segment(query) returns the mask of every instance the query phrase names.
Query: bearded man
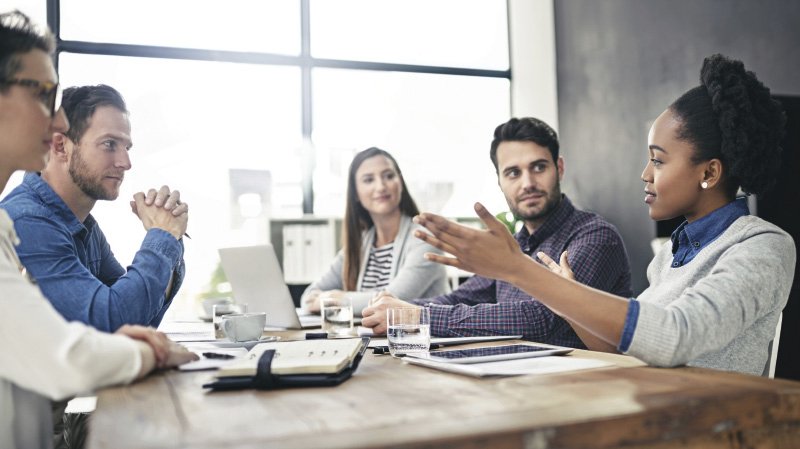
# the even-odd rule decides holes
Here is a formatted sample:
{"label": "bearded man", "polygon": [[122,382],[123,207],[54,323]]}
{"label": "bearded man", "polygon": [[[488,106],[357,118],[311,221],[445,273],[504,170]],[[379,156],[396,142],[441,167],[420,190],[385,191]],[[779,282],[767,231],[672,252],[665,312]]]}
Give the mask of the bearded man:
{"label": "bearded man", "polygon": [[136,193],[130,206],[147,231],[141,246],[127,270],[115,259],[104,234],[90,212],[98,200],[116,200],[125,174],[131,167],[129,152],[132,146],[130,122],[124,99],[114,88],[105,85],[71,87],[63,92],[62,106],[71,125],[66,133],[56,132],[47,138],[50,148],[48,163],[41,173],[27,172],[23,180],[0,204],[12,218],[20,241],[17,251],[23,264],[38,283],[44,295],[68,321],[80,321],[103,331],[114,332],[127,323],[157,327],[184,278],[183,241],[188,219],[188,206],[180,201],[180,192],[166,187]]}
{"label": "bearded man", "polygon": [[[514,235],[524,253],[535,258],[541,253],[544,259],[552,262],[549,258],[567,258],[578,282],[621,296],[631,296],[629,261],[622,240],[615,227],[596,214],[576,209],[559,187],[564,174],[564,158],[559,156],[559,143],[555,131],[545,123],[535,118],[513,118],[496,127],[490,149],[490,157],[495,167],[499,185],[513,214],[524,226]],[[378,296],[370,307],[364,309],[362,325],[373,329],[376,334],[386,333],[386,308],[418,305],[430,308],[431,334],[442,337],[493,335],[521,335],[528,340],[576,348],[586,348],[570,324],[534,298],[508,283],[474,275],[451,293],[431,298],[404,300],[387,293]]]}

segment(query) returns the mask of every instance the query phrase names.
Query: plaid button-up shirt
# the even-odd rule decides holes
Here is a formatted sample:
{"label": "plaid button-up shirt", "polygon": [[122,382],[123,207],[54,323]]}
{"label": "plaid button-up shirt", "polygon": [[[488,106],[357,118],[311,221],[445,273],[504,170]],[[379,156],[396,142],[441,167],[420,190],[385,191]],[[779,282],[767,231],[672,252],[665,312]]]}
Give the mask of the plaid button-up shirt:
{"label": "plaid button-up shirt", "polygon": [[[415,304],[430,305],[431,331],[434,336],[446,337],[492,335],[522,335],[526,340],[578,348],[586,348],[568,323],[537,300],[511,284],[475,275],[449,294],[431,298],[412,300]],[[538,261],[535,255],[540,250],[557,261],[564,250],[568,251],[569,262],[579,283],[625,297],[631,296],[629,261],[623,242],[615,227],[598,215],[576,209],[565,195],[546,220],[531,236],[524,226],[515,236],[523,252]]]}

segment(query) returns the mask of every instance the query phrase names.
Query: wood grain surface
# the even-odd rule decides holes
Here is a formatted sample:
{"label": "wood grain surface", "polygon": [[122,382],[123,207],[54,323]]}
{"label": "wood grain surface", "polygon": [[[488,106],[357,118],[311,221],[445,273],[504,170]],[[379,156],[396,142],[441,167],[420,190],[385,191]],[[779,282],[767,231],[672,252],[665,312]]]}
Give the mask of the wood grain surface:
{"label": "wood grain surface", "polygon": [[386,447],[431,448],[662,448],[685,447],[724,448],[800,448],[800,383],[691,368],[660,369],[647,367],[637,360],[623,356],[576,351],[570,356],[600,358],[613,361],[616,367],[553,375],[477,379],[410,365],[389,356],[366,355],[354,377],[338,387],[266,391],[211,392],[201,387],[213,377],[211,372],[184,373],[175,371],[158,374],[130,386],[101,390],[96,411],[92,419],[89,448],[382,448]]}

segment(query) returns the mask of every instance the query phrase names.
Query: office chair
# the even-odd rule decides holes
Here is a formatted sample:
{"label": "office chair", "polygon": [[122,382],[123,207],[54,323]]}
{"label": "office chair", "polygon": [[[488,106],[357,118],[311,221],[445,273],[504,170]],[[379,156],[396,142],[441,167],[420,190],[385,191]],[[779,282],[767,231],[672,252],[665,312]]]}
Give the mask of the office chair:
{"label": "office chair", "polygon": [[769,355],[770,354],[763,373],[761,375],[773,379],[775,375],[775,371],[777,363],[777,358],[782,322],[782,311],[776,326],[775,336],[768,346]]}

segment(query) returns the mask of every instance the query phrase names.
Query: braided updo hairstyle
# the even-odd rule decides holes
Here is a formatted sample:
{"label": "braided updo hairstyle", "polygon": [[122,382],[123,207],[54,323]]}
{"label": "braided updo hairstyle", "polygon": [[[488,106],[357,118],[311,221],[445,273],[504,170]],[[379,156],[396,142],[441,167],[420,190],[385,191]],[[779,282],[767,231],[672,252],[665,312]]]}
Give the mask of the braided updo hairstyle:
{"label": "braided updo hairstyle", "polygon": [[675,101],[669,108],[680,122],[678,137],[692,144],[695,150],[692,162],[699,163],[718,158],[723,164],[723,187],[728,196],[734,197],[739,187],[746,193],[761,194],[769,190],[774,184],[781,160],[780,142],[784,133],[786,118],[781,105],[770,96],[770,90],[759,81],[753,72],[746,71],[742,62],[716,54],[705,59],[701,71],[701,85],[690,90]]}

